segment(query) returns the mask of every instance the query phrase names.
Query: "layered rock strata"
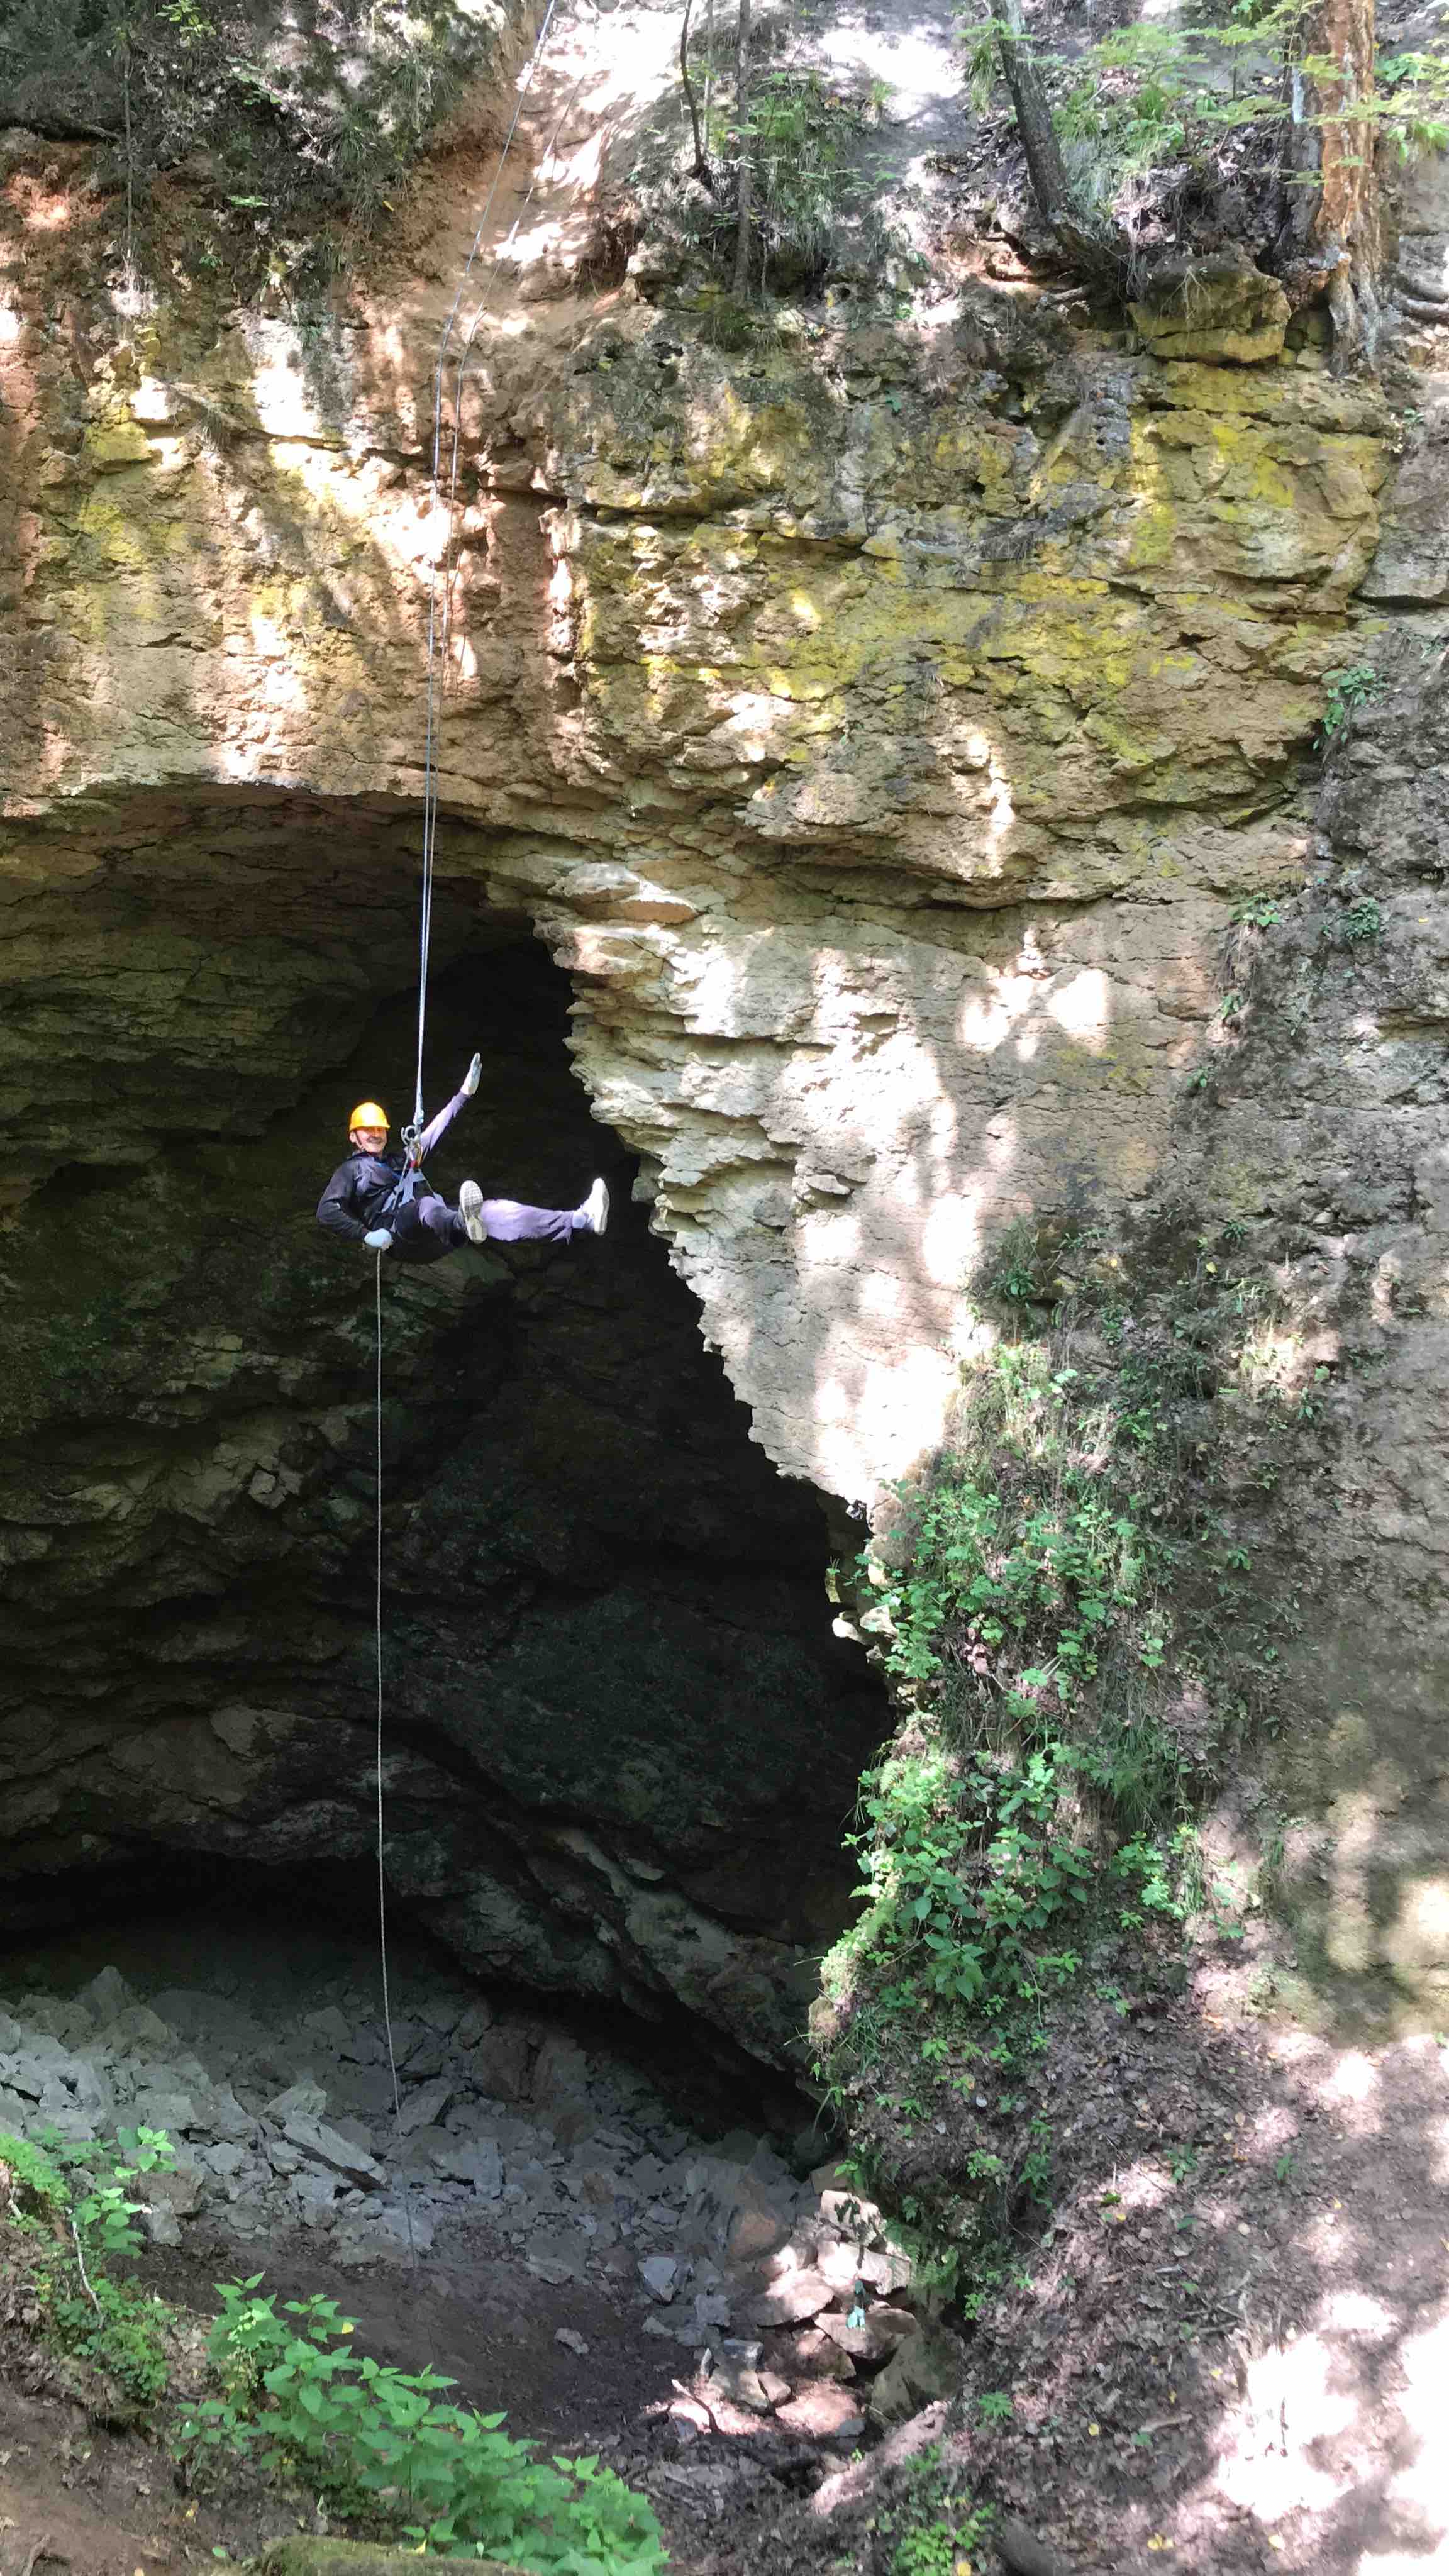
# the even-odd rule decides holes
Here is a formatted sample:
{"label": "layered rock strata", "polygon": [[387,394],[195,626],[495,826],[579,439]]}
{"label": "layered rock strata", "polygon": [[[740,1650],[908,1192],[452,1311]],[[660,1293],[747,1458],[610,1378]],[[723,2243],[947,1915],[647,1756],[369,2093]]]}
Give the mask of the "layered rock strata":
{"label": "layered rock strata", "polygon": [[[1386,458],[1378,397],[1302,369],[1165,364],[1033,323],[1002,298],[913,330],[833,325],[762,357],[729,360],[641,305],[485,317],[465,404],[466,481],[441,758],[449,884],[530,919],[575,980],[577,1061],[597,1109],[643,1157],[656,1217],[771,1456],[837,1496],[870,1499],[932,1439],[959,1356],[962,1276],[1004,1214],[1064,1196],[1139,1197],[1161,1168],[1175,1087],[1217,999],[1216,938],[1237,899],[1298,882],[1307,844],[1296,779],[1331,670],[1360,652],[1353,595],[1372,558]],[[12,522],[11,881],[149,902],[145,852],[108,832],[106,799],[143,783],[209,803],[220,791],[347,799],[366,838],[417,799],[421,754],[419,622],[444,529],[422,473],[426,310],[339,334],[328,373],[282,327],[256,323],[185,355],[158,324],[85,374],[18,308],[9,370],[18,507]]]}
{"label": "layered rock strata", "polygon": [[[1179,1153],[1184,1086],[1222,1034],[1226,933],[1244,902],[1287,904],[1318,865],[1304,768],[1333,673],[1361,666],[1384,622],[1433,614],[1445,586],[1425,468],[1376,559],[1392,422],[1375,389],[1329,380],[1313,346],[1255,365],[1160,358],[974,289],[907,325],[823,310],[738,356],[710,347],[692,320],[617,296],[483,303],[464,394],[460,507],[451,532],[427,487],[428,394],[441,288],[375,308],[322,341],[257,316],[209,336],[164,313],[92,347],[14,285],[5,330],[7,897],[13,984],[10,1191],[22,1302],[41,1293],[36,1211],[117,1154],[96,1120],[121,1111],[158,1204],[238,1130],[232,1073],[244,1064],[255,1115],[290,1118],[408,971],[405,875],[421,790],[421,649],[430,570],[457,543],[440,751],[449,953],[531,927],[572,979],[574,1057],[595,1111],[640,1159],[639,1188],[765,1451],[790,1474],[866,1510],[936,1439],[973,1326],[962,1286],[981,1247],[1016,1213],[1132,1210],[1187,1184],[1276,1222],[1280,1149],[1250,1122],[1208,1159]],[[1294,1189],[1327,1206],[1319,1176],[1359,1151],[1329,1067]],[[233,1359],[193,1350],[167,1361],[206,1475],[216,1472],[211,1388]],[[188,923],[218,871],[249,915],[209,964]],[[300,1178],[268,1158],[248,1200],[274,1233],[300,1206]],[[608,1880],[582,1821],[551,1869]],[[445,1733],[475,1685],[466,1670],[436,1696]],[[637,1899],[615,1885],[609,1920],[639,1919]]]}

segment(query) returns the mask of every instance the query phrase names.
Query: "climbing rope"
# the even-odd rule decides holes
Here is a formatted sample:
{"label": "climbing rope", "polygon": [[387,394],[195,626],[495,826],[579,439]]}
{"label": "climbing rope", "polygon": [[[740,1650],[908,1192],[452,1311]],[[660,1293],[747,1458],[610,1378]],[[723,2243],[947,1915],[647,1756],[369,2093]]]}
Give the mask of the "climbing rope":
{"label": "climbing rope", "polygon": [[402,2155],[401,2103],[390,2002],[385,1857],[383,1746],[384,1692],[383,1636],[383,1334],[381,1288],[382,1252],[375,1254],[375,1669],[376,1697],[376,1839],[382,2006],[393,2102],[394,2128],[411,2266],[416,2270],[417,2256],[413,2224],[411,2188]]}
{"label": "climbing rope", "polygon": [[[417,1145],[424,1123],[423,1081],[438,803],[438,743],[451,639],[452,594],[456,564],[456,518],[464,371],[486,304],[486,296],[478,304],[456,360],[453,389],[453,428],[449,461],[446,538],[442,550],[441,613],[438,554],[431,559],[429,592],[418,996],[414,1116],[401,1132],[409,1170],[417,1169]],[[411,2190],[402,2153],[401,2101],[391,2012],[387,1915],[384,1767],[383,1534],[383,1381],[382,1252],[375,1259],[375,1659],[376,1857],[382,2009],[393,2104],[394,2128],[411,2266],[418,2265]],[[430,525],[441,501],[444,389],[450,346],[469,278],[478,259],[488,222],[526,99],[546,45],[558,2],[549,0],[439,345],[434,375],[430,507]],[[582,71],[549,139],[548,159],[582,82]],[[508,236],[512,241],[537,185],[536,170]]]}
{"label": "climbing rope", "polygon": [[[443,549],[444,585],[440,619],[438,559],[435,552],[430,568],[423,800],[422,871],[414,1124],[423,1121],[423,1071],[438,802],[438,742],[451,630],[451,604],[463,369],[483,309],[480,305],[458,360],[454,386],[454,415],[447,503],[447,534]],[[468,283],[481,250],[488,222],[528,93],[547,43],[558,0],[548,2],[459,283],[442,332],[434,374],[433,395],[430,522],[441,504],[444,387],[451,341]]]}

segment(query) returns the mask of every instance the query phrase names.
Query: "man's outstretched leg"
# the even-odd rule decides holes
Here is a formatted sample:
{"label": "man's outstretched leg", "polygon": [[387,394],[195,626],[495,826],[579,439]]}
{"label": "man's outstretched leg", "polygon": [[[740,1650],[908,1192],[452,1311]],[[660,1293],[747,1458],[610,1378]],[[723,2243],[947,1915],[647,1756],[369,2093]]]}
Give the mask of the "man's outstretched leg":
{"label": "man's outstretched leg", "polygon": [[413,1262],[434,1261],[463,1246],[469,1240],[461,1213],[451,1209],[437,1194],[427,1193],[403,1204],[395,1211],[392,1226],[394,1240],[400,1251]]}
{"label": "man's outstretched leg", "polygon": [[465,1182],[460,1189],[458,1212],[469,1239],[478,1244],[490,1239],[504,1242],[530,1240],[569,1241],[576,1233],[604,1234],[609,1213],[609,1191],[602,1179],[596,1179],[582,1205],[569,1211],[538,1208],[506,1199],[485,1199],[477,1182]]}

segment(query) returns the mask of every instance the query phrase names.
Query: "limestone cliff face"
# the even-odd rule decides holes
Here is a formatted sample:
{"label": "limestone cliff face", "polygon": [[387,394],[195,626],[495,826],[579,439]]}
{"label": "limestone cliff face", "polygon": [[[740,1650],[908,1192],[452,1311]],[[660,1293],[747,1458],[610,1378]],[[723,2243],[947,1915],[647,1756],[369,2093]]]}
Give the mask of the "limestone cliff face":
{"label": "limestone cliff face", "polygon": [[[1354,594],[1372,558],[1386,458],[1378,399],[1299,370],[1164,365],[973,311],[931,335],[848,327],[748,364],[693,347],[648,307],[571,315],[493,320],[465,419],[463,560],[441,749],[448,877],[473,903],[529,917],[576,982],[578,1063],[598,1112],[641,1154],[661,1226],[770,1455],[833,1494],[869,1500],[932,1441],[956,1365],[962,1279],[990,1225],[1070,1191],[1139,1196],[1159,1169],[1175,1089],[1218,998],[1215,941],[1238,898],[1299,883],[1308,841],[1297,775],[1331,670],[1360,652]],[[185,379],[154,333],[85,384],[36,331],[15,342],[13,412],[44,410],[17,457],[16,691],[9,712],[13,868],[86,908],[118,793],[162,786],[198,809],[245,794],[346,804],[372,834],[418,796],[422,742],[419,636],[428,552],[443,539],[421,473],[422,315],[346,335],[329,378],[280,327],[232,335]],[[140,903],[158,880],[140,853],[119,878]]]}
{"label": "limestone cliff face", "polygon": [[[1141,1206],[1179,1170],[1186,1081],[1220,1034],[1224,932],[1244,897],[1297,895],[1316,858],[1305,758],[1332,671],[1356,663],[1403,593],[1369,583],[1391,457],[1380,395],[1328,379],[1313,356],[1249,367],[1162,360],[979,293],[914,327],[823,316],[760,353],[726,356],[678,317],[621,297],[511,305],[496,293],[478,325],[463,411],[457,577],[441,746],[444,963],[537,933],[573,983],[573,1054],[594,1111],[639,1159],[639,1191],[769,1458],[825,1495],[870,1506],[936,1439],[971,1329],[962,1286],[980,1247],[1016,1213]],[[441,288],[382,305],[326,342],[256,318],[208,340],[165,313],[95,350],[16,276],[4,311],[5,945],[10,1293],[44,1306],[48,1208],[77,1210],[119,1150],[158,1228],[219,1170],[293,1299],[307,1268],[301,1166],[243,1144],[270,1120],[304,1119],[319,1149],[372,1012],[408,984],[428,573],[448,534],[427,490],[427,405]],[[215,1520],[286,1468],[287,1370],[265,1390],[278,1430],[265,1459],[227,1441],[223,1388],[247,1365],[216,1313],[149,1346]],[[1227,1211],[1287,1212],[1282,1129],[1226,1125],[1210,1182]],[[1329,1077],[1292,1205],[1365,1150]],[[16,1463],[15,1554],[38,1565],[46,1519]],[[51,1350],[55,1387],[31,1423],[65,1417],[77,1359]],[[466,1678],[429,1703],[445,1735]]]}

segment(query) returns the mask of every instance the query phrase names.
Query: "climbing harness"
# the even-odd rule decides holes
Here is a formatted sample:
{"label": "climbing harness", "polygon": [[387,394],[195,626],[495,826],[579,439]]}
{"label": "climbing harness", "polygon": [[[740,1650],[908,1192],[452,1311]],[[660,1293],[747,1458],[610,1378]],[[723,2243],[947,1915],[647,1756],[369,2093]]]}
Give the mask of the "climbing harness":
{"label": "climbing harness", "polygon": [[[423,1076],[438,802],[438,744],[451,638],[452,593],[456,567],[456,513],[463,386],[467,359],[486,307],[486,294],[475,310],[455,361],[441,607],[438,556],[431,558],[429,591],[418,995],[414,1115],[400,1131],[405,1166],[381,1213],[387,1217],[413,1200],[421,1173],[420,1145],[424,1129]],[[385,1860],[383,1586],[383,1381],[382,1252],[375,1255],[375,1550],[376,1848],[381,1995],[410,2264],[418,2266],[411,2189],[402,2155],[401,2103],[390,2001]],[[441,503],[444,385],[454,331],[526,99],[546,46],[558,0],[549,0],[439,346],[433,385],[430,521]],[[548,159],[582,83],[582,71],[549,139]],[[537,185],[536,171],[507,238],[512,241]]]}
{"label": "climbing harness", "polygon": [[404,1125],[400,1131],[400,1138],[404,1151],[404,1168],[379,1213],[382,1218],[392,1217],[402,1208],[411,1204],[416,1194],[422,1170],[421,1143],[422,1132],[421,1113],[420,1109],[418,1117]]}

